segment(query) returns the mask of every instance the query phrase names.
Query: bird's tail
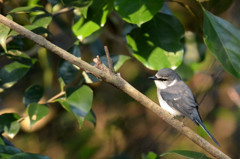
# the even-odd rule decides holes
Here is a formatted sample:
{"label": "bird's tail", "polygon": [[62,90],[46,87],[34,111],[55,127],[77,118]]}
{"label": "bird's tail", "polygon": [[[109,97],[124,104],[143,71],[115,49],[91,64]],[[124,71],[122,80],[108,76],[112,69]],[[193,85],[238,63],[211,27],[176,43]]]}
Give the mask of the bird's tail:
{"label": "bird's tail", "polygon": [[198,119],[195,120],[205,131],[212,139],[219,147],[221,147],[217,141],[213,136],[204,125],[201,120],[196,120]]}

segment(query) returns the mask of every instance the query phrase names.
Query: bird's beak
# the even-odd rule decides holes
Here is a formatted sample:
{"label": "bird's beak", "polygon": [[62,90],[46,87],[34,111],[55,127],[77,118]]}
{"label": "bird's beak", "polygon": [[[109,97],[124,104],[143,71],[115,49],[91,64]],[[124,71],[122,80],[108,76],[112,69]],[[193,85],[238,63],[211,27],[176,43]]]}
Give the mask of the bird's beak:
{"label": "bird's beak", "polygon": [[156,76],[151,76],[153,77],[147,77],[152,80],[157,80]]}

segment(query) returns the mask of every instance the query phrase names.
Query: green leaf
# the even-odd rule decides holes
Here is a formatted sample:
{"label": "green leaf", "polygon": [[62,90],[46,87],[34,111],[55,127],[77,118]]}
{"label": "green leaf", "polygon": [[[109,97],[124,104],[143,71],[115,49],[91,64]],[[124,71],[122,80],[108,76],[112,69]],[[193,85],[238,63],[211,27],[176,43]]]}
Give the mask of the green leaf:
{"label": "green leaf", "polygon": [[[5,25],[1,23],[0,24],[0,43],[5,52],[7,52],[6,44],[6,40],[8,36],[8,34],[10,30],[10,28]],[[6,17],[11,20],[12,20],[12,17],[9,15],[6,16]]]}
{"label": "green leaf", "polygon": [[148,154],[146,155],[144,154],[142,155],[142,159],[159,159],[159,156],[153,152],[148,152]]}
{"label": "green leaf", "polygon": [[31,20],[32,24],[30,24],[36,27],[36,28],[39,27],[47,28],[47,27],[50,23],[52,20],[52,18],[51,14],[47,13],[43,13],[43,14],[36,15],[32,17],[31,16]]}
{"label": "green leaf", "polygon": [[130,0],[132,1],[126,0],[115,0],[115,5],[114,3],[115,9],[123,19],[124,20],[130,23],[136,24],[139,26],[148,21],[152,19],[155,14],[161,9],[163,5],[163,1],[161,0],[141,0],[143,1],[135,0]]}
{"label": "green leaf", "polygon": [[14,84],[26,74],[30,67],[26,65],[17,62],[13,62],[13,63],[7,65],[3,67],[0,71],[0,90],[2,87],[2,92],[3,90],[3,89],[11,87]]}
{"label": "green leaf", "polygon": [[239,66],[240,58],[240,53],[239,55],[240,49],[240,30],[235,27],[230,23],[223,19],[215,16],[209,12],[204,9],[204,25],[203,29],[204,37],[204,41],[206,45],[210,51],[221,63],[225,70],[232,74],[233,75],[238,78],[240,77],[240,64]]}
{"label": "green leaf", "polygon": [[[62,78],[65,84],[67,84],[73,81],[77,75],[79,71],[73,64],[65,60],[61,60],[58,68],[58,76]],[[68,52],[69,52],[75,56],[78,57],[82,56],[81,55],[81,53],[78,45],[75,45],[69,49]]]}
{"label": "green leaf", "polygon": [[50,2],[52,6],[54,6],[62,1],[58,0],[48,0],[49,4]]}
{"label": "green leaf", "polygon": [[4,131],[6,134],[7,135],[11,138],[13,138],[18,132],[20,128],[20,126],[18,122],[16,121],[20,118],[17,114],[13,113],[8,113],[0,115],[0,131]]}
{"label": "green leaf", "polygon": [[127,41],[133,52],[133,55],[149,69],[158,70],[165,67],[176,68],[181,64],[183,56],[183,48],[180,41],[184,33],[183,27],[177,19],[173,16],[161,13],[158,13],[152,20],[142,25],[142,27],[134,29],[131,33],[127,35]]}
{"label": "green leaf", "polygon": [[26,74],[30,68],[30,66],[26,65],[20,63],[15,61],[7,65],[0,69],[0,92],[1,92],[6,88],[8,88],[12,86]]}
{"label": "green leaf", "polygon": [[125,55],[119,55],[117,60],[116,61],[118,62],[114,62],[115,58],[113,58],[114,66],[114,70],[117,71],[118,71],[123,64],[128,60],[130,59],[130,57]]}
{"label": "green leaf", "polygon": [[176,154],[189,158],[194,159],[198,158],[205,159],[211,159],[205,155],[205,154],[193,151],[181,150],[174,150],[172,151],[166,152],[160,155],[162,157],[169,154]]}
{"label": "green leaf", "polygon": [[90,6],[92,4],[93,0],[62,0],[63,3],[69,6],[72,6],[81,8]]}
{"label": "green leaf", "polygon": [[43,95],[43,91],[44,91],[42,86],[36,85],[32,85],[28,88],[27,88],[24,94],[23,101],[24,105],[27,106],[31,103],[36,103],[41,99]]}
{"label": "green leaf", "polygon": [[28,6],[26,7],[19,7],[14,9],[9,12],[10,13],[15,13],[19,12],[28,13],[32,12],[41,11],[46,12],[44,8],[40,6]]}
{"label": "green leaf", "polygon": [[88,86],[84,85],[72,93],[66,100],[70,107],[74,113],[75,114],[79,116],[85,117],[90,110],[92,105],[93,94],[92,90]]}
{"label": "green leaf", "polygon": [[113,0],[95,0],[89,8],[88,7],[87,19],[81,18],[77,21],[75,23],[72,28],[72,29],[74,33],[80,41],[83,41],[84,39],[100,29],[100,28],[104,26],[106,22],[108,14],[112,11],[113,7]]}
{"label": "green leaf", "polygon": [[47,115],[49,111],[49,108],[45,105],[40,104],[36,103],[30,103],[27,109],[28,114],[30,119],[30,127],[31,127],[38,121]]}
{"label": "green leaf", "polygon": [[0,145],[5,145],[5,144],[2,138],[4,136],[0,135],[1,136],[0,139]]}
{"label": "green leaf", "polygon": [[19,50],[7,50],[9,51],[4,54],[5,55],[9,58],[19,62],[23,64],[25,64],[31,66],[36,62],[36,59],[30,57],[26,54],[23,52]]}
{"label": "green leaf", "polygon": [[68,99],[61,98],[56,100],[55,101],[60,103],[64,109],[73,114],[75,114],[74,115],[78,121],[79,125],[80,128],[85,118],[95,124],[97,122],[93,120],[95,118],[94,114],[89,114],[92,105],[93,93],[91,89],[87,86],[84,85],[69,95],[70,96],[66,98]]}
{"label": "green leaf", "polygon": [[85,118],[85,120],[87,120],[93,123],[95,127],[96,125],[96,116],[92,109],[88,112],[88,113]]}
{"label": "green leaf", "polygon": [[9,159],[51,159],[47,156],[37,154],[27,153],[19,153],[17,154],[16,154],[10,157]]}
{"label": "green leaf", "polygon": [[23,152],[21,150],[17,148],[12,146],[0,145],[0,153],[13,155],[16,154]]}

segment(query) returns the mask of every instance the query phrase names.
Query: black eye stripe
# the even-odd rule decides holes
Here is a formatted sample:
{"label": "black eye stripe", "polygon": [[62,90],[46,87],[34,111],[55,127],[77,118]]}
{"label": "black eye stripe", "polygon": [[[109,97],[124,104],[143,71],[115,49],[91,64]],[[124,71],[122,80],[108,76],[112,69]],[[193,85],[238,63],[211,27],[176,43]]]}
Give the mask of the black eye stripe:
{"label": "black eye stripe", "polygon": [[160,77],[156,79],[159,79],[157,80],[163,81],[167,81],[169,79],[166,77]]}

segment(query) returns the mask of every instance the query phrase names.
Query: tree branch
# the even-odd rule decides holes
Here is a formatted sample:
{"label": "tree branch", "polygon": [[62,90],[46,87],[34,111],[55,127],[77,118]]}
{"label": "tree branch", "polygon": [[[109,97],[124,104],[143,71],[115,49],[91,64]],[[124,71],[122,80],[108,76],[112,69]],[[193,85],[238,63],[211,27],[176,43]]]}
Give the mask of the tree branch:
{"label": "tree branch", "polygon": [[93,66],[80,59],[76,57],[64,50],[58,47],[47,40],[45,38],[30,31],[1,15],[0,16],[0,22],[12,29],[23,35],[36,43],[41,46],[56,54],[62,58],[77,66],[82,69],[91,73],[95,76],[112,85],[120,89],[140,103],[144,106],[152,111],[169,124],[183,134],[206,151],[213,156],[217,158],[226,159],[231,159],[229,157],[212,145],[189,128],[185,126],[179,121],[175,119],[168,113],[162,109],[162,108],[147,97],[137,90],[122,78],[112,72],[106,71],[106,66],[102,63],[98,63],[98,67]]}

